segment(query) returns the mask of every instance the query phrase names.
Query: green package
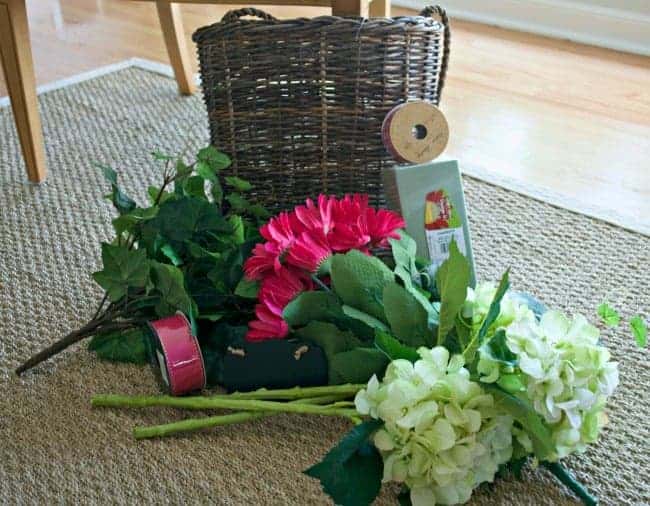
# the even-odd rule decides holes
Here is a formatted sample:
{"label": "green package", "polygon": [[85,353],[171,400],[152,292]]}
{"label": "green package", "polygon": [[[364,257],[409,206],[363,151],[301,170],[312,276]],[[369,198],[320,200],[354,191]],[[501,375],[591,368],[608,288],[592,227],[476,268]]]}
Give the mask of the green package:
{"label": "green package", "polygon": [[389,167],[383,171],[384,190],[390,208],[401,213],[407,223],[407,233],[416,240],[418,255],[431,259],[433,271],[448,258],[450,241],[455,240],[460,250],[470,262],[473,287],[476,279],[468,220],[460,171],[456,160],[430,162],[425,164]]}

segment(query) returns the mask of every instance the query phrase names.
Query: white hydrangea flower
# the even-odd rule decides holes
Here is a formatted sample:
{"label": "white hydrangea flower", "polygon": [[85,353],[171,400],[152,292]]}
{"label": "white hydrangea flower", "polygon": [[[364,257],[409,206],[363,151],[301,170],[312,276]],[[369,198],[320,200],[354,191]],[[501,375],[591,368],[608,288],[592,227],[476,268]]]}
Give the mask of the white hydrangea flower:
{"label": "white hydrangea flower", "polygon": [[384,421],[384,427],[375,433],[374,442],[384,460],[384,480],[405,483],[411,490],[411,500],[414,506],[463,503],[469,499],[474,488],[485,481],[492,481],[499,466],[512,457],[512,418],[496,413],[493,397],[485,392],[478,383],[471,381],[461,356],[451,356],[443,346],[431,349],[421,348],[417,351],[422,358],[414,363],[403,360],[396,360],[389,364],[382,382],[373,377],[366,388],[356,395],[355,404],[358,411]]}

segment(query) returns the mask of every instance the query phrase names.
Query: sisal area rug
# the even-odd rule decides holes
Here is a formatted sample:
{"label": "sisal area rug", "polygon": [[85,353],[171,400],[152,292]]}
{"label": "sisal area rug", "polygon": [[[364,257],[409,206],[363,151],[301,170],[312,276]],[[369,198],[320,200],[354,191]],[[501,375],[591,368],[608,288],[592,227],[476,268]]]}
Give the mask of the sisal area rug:
{"label": "sisal area rug", "polygon": [[[327,418],[278,416],[259,422],[170,439],[136,442],[131,436],[132,427],[184,416],[169,410],[132,411],[90,409],[89,396],[98,393],[156,393],[157,387],[150,369],[99,362],[80,345],[19,379],[10,372],[24,358],[89,318],[101,294],[88,276],[98,265],[100,241],[110,239],[111,206],[102,197],[107,187],[92,162],[110,163],[119,169],[123,184],[132,195],[141,195],[159,176],[147,153],[153,149],[177,152],[205,144],[208,136],[201,97],[180,98],[172,79],[138,68],[128,68],[44,94],[40,97],[50,170],[48,181],[38,187],[25,183],[24,170],[9,108],[0,108],[0,503],[20,504],[63,503],[210,503],[234,505],[285,505],[328,504],[317,483],[301,474],[338,440],[348,423]],[[598,303],[607,299],[628,318],[634,313],[650,313],[650,238],[466,177],[465,181],[479,277],[495,279],[510,265],[514,286],[534,293],[551,306],[592,316]],[[610,423],[598,445],[568,460],[568,465],[604,504],[650,504],[650,370],[648,350],[638,350],[628,329],[605,330],[603,338],[620,364],[621,384],[609,407]],[[578,504],[577,500],[542,469],[527,469],[525,482],[504,480],[475,492],[472,504],[520,504],[543,505]],[[377,502],[394,505],[394,491],[388,488]]]}

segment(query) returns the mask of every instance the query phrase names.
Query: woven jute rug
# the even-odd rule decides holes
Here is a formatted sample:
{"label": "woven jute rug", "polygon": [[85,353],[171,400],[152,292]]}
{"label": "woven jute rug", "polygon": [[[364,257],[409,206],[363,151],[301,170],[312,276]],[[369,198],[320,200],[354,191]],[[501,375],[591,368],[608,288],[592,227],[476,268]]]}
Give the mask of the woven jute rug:
{"label": "woven jute rug", "polygon": [[[111,163],[118,168],[124,185],[132,195],[141,195],[159,176],[147,153],[155,148],[175,153],[207,143],[206,115],[200,97],[180,98],[173,80],[133,67],[40,96],[50,172],[48,180],[40,186],[27,185],[9,108],[0,108],[0,503],[20,504],[59,503],[210,503],[242,505],[328,504],[317,483],[300,473],[327,452],[349,426],[343,421],[315,417],[277,416],[254,423],[162,440],[136,442],[131,436],[132,427],[183,418],[184,414],[169,410],[133,411],[91,409],[89,399],[95,393],[155,394],[158,390],[150,368],[99,362],[81,345],[19,379],[10,372],[21,360],[89,318],[101,294],[88,275],[98,266],[101,241],[110,239],[112,208],[102,197],[108,188],[91,162]],[[548,304],[567,311],[593,315],[598,303],[606,299],[622,310],[624,318],[650,310],[650,238],[525,197],[475,179],[465,178],[478,272],[482,279],[495,279],[510,266],[515,287],[535,293]],[[638,350],[628,329],[605,330],[603,338],[620,364],[621,383],[608,408],[610,423],[597,445],[566,463],[604,504],[650,504],[649,392],[650,371],[648,350]],[[505,480],[476,491],[471,504],[577,504],[577,500],[542,469],[528,469],[524,482]],[[394,489],[385,489],[378,503],[395,503]]]}

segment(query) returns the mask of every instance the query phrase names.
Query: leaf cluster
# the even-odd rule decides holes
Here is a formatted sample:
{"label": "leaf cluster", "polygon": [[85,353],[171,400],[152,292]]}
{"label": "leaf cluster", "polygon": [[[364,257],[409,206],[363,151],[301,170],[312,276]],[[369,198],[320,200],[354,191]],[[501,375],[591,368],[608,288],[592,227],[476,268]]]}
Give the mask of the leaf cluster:
{"label": "leaf cluster", "polygon": [[183,158],[156,152],[152,155],[162,167],[162,185],[148,188],[148,205],[141,207],[119,187],[117,173],[109,167],[101,167],[113,191],[106,197],[113,203],[118,215],[112,222],[115,234],[112,242],[102,244],[102,269],[92,275],[94,280],[104,289],[108,315],[115,313],[117,318],[136,321],[128,333],[116,331],[97,334],[89,345],[101,358],[138,363],[146,360],[141,345],[147,331],[141,321],[168,316],[178,311],[188,316],[196,333],[205,323],[220,321],[226,324],[241,325],[250,320],[258,286],[243,279],[243,263],[259,239],[258,228],[268,215],[265,209],[247,198],[253,185],[235,176],[223,176],[222,171],[230,165],[229,157],[210,146],[199,151],[194,162],[186,163]]}

